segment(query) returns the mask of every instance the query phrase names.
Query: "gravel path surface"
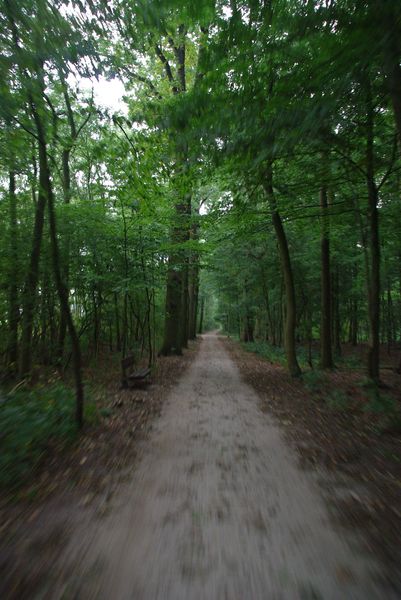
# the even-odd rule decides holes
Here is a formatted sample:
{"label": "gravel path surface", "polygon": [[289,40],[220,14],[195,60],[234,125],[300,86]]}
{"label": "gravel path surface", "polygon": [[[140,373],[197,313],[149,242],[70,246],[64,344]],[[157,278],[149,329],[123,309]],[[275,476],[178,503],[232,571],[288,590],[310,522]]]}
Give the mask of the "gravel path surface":
{"label": "gravel path surface", "polygon": [[347,539],[331,524],[327,510],[311,477],[298,468],[295,458],[283,440],[280,431],[268,416],[259,410],[257,394],[241,380],[236,367],[216,334],[203,335],[198,355],[170,396],[148,439],[144,443],[142,457],[129,483],[122,489],[110,514],[97,522],[92,535],[76,534],[66,553],[80,562],[79,570],[73,574],[74,584],[65,588],[65,598],[112,600],[210,600],[351,599],[372,600],[385,597],[377,582],[377,570],[371,559],[363,553],[356,539]]}

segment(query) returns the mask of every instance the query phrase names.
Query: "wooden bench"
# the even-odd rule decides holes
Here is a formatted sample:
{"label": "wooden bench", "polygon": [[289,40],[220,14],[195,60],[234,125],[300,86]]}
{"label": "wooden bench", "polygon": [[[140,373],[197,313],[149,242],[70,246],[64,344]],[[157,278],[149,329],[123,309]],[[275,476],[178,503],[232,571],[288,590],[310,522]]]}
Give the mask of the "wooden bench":
{"label": "wooden bench", "polygon": [[129,355],[121,361],[122,377],[122,387],[127,389],[130,385],[134,386],[145,385],[150,383],[150,376],[151,372],[150,368],[144,368],[136,370],[133,369],[135,363],[135,359],[133,355]]}

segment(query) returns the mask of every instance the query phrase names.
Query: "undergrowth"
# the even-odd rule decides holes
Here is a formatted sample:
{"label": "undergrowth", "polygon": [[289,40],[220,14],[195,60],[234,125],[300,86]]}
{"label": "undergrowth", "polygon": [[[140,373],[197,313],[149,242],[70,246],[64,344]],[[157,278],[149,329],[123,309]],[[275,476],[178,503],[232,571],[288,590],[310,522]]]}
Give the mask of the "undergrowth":
{"label": "undergrowth", "polygon": [[[284,348],[279,346],[275,346],[266,341],[257,340],[259,341],[242,343],[242,347],[246,350],[257,354],[275,364],[279,364],[282,366],[286,366],[286,356]],[[297,348],[297,359],[302,370],[309,367],[308,349],[301,346]],[[312,360],[317,360],[317,353],[312,349]]]}
{"label": "undergrowth", "polygon": [[[2,398],[0,402],[0,488],[14,489],[19,487],[31,477],[35,469],[50,451],[55,448],[60,449],[72,443],[77,437],[77,427],[74,419],[75,409],[75,399],[73,391],[64,385],[60,383],[50,386],[37,388],[29,390],[21,389]],[[85,418],[87,422],[94,421],[97,413],[95,405],[87,402],[85,408]]]}
{"label": "undergrowth", "polygon": [[264,341],[257,341],[253,342],[242,343],[243,348],[250,352],[255,353],[270,361],[270,362],[279,364],[284,366],[286,364],[285,353],[283,348],[277,346],[273,346],[268,343]]}

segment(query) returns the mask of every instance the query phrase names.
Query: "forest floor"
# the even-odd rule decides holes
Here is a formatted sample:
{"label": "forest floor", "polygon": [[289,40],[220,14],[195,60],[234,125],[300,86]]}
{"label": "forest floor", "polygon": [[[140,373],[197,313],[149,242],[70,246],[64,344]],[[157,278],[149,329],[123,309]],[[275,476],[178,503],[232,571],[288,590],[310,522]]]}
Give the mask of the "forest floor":
{"label": "forest floor", "polygon": [[[139,403],[143,407],[153,403],[150,389],[143,402],[129,396],[124,398],[115,434],[107,432],[105,445],[117,446],[112,452],[103,448],[99,431],[91,441],[82,442],[86,449],[78,452],[75,461],[92,483],[75,485],[72,495],[54,493],[48,501],[22,521],[14,537],[15,552],[1,565],[11,572],[3,598],[154,600],[239,600],[354,599],[396,598],[383,579],[380,566],[360,535],[340,527],[327,507],[315,477],[299,467],[295,454],[284,440],[279,426],[269,414],[270,406],[241,376],[233,358],[245,369],[246,362],[252,374],[243,371],[254,383],[269,365],[213,334],[203,336],[196,352],[192,349],[183,360],[161,360],[171,370],[164,374],[172,381],[183,366],[187,367],[179,381],[155,399],[154,412],[160,412],[147,436],[134,432],[136,460],[118,438],[128,439],[136,418],[125,406]],[[92,498],[94,482],[85,465],[93,461],[111,475],[115,485],[107,484],[104,493]],[[269,392],[276,397],[292,390],[277,387],[278,380],[274,380]],[[354,493],[353,482],[346,481],[341,488],[344,493]],[[99,460],[96,444],[100,444],[100,455],[115,456],[111,462]],[[333,478],[319,473],[319,480],[329,485]],[[112,476],[117,463],[119,476]]]}
{"label": "forest floor", "polygon": [[[339,368],[325,374],[311,372],[305,379],[291,379],[284,367],[264,359],[232,340],[226,339],[225,346],[240,370],[242,378],[259,394],[261,411],[271,414],[284,433],[286,441],[297,451],[300,467],[314,474],[331,509],[332,519],[342,527],[362,534],[369,549],[380,561],[388,583],[401,594],[401,430],[399,422],[395,424],[389,419],[385,404],[401,408],[401,377],[390,370],[382,370],[384,409],[380,400],[373,400],[362,369]],[[391,361],[398,365],[398,356]],[[350,357],[355,355],[348,348]]]}
{"label": "forest floor", "polygon": [[[46,459],[32,475],[32,479],[24,487],[13,494],[0,494],[0,599],[5,600],[28,600],[57,597],[51,591],[54,578],[54,568],[73,532],[82,532],[83,537],[88,523],[97,523],[110,509],[114,496],[131,474],[138,459],[138,448],[151,430],[153,421],[160,413],[164,401],[195,357],[198,344],[192,344],[183,357],[160,357],[152,377],[152,384],[148,388],[123,390],[120,385],[121,375],[119,363],[110,360],[110,356],[101,357],[94,366],[85,368],[84,377],[91,390],[91,400],[96,402],[97,409],[105,414],[98,422],[86,426],[77,443],[61,451],[56,447],[49,450]],[[61,596],[66,600],[71,596]]]}

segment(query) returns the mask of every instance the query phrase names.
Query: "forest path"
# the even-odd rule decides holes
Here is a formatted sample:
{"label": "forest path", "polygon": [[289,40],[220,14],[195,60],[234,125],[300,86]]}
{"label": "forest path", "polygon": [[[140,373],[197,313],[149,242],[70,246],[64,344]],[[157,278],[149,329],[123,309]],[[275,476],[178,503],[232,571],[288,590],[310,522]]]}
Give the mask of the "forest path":
{"label": "forest path", "polygon": [[97,522],[95,532],[90,540],[78,532],[69,549],[71,556],[78,557],[80,575],[74,573],[74,598],[116,600],[200,600],[359,599],[367,600],[382,597],[374,584],[371,572],[374,567],[368,558],[350,546],[332,526],[325,506],[313,481],[298,468],[277,427],[258,407],[258,398],[255,392],[241,380],[238,370],[216,334],[203,335],[198,355],[170,396],[143,449],[143,455],[129,482],[117,499],[117,504],[109,515]]}

